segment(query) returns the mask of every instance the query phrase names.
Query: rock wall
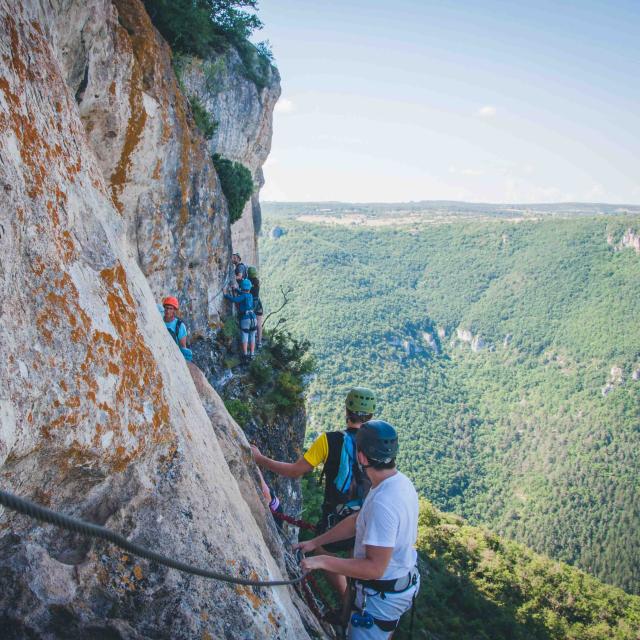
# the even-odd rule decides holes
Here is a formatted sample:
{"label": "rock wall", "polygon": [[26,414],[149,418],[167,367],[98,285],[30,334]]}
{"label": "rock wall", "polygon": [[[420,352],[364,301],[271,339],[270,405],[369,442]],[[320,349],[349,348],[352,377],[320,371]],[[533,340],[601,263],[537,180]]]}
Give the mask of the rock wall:
{"label": "rock wall", "polygon": [[232,225],[232,248],[241,254],[245,263],[255,265],[259,263],[257,239],[261,224],[259,192],[264,183],[262,168],[271,148],[273,110],[281,92],[279,74],[273,66],[263,76],[264,86],[260,88],[249,78],[244,64],[236,50],[231,47],[226,53],[204,61],[194,59],[185,65],[181,77],[187,93],[196,96],[217,123],[217,128],[209,143],[210,152],[220,154],[234,161],[241,162],[252,172],[257,191],[245,207],[241,219]]}
{"label": "rock wall", "polygon": [[[164,327],[156,307],[156,298],[169,290],[179,293],[197,327],[205,327],[219,312],[215,291],[224,274],[229,250],[229,227],[204,142],[191,128],[187,109],[170,72],[169,51],[151,26],[139,0],[53,0],[49,2],[0,0],[0,278],[3,330],[0,345],[0,467],[4,488],[59,510],[112,528],[130,539],[187,562],[237,574],[268,579],[282,578],[282,563],[272,525],[251,482],[245,440],[196,369],[191,372]],[[236,588],[170,570],[5,511],[0,511],[0,627],[5,638],[308,638],[299,611],[303,606],[290,588],[264,589]]]}
{"label": "rock wall", "polygon": [[65,81],[76,101],[87,139],[94,153],[116,207],[123,219],[125,233],[122,239],[128,252],[138,263],[146,277],[157,300],[171,293],[177,296],[181,304],[181,314],[194,334],[203,334],[209,326],[218,322],[223,305],[221,287],[228,271],[230,235],[226,206],[206,144],[193,123],[188,102],[181,93],[171,65],[171,51],[153,27],[141,3],[133,0],[58,0],[53,6],[43,3],[47,10],[45,24]]}

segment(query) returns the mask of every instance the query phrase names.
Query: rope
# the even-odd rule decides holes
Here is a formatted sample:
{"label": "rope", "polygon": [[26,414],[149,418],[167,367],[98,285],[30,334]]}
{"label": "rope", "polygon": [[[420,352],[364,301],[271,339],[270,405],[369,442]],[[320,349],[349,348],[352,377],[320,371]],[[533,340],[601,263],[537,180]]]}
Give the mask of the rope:
{"label": "rope", "polygon": [[304,574],[292,580],[260,581],[236,577],[193,566],[165,556],[130,541],[118,534],[104,527],[76,519],[53,511],[4,491],[0,490],[0,504],[12,510],[28,516],[33,519],[48,523],[85,536],[104,540],[127,551],[132,554],[187,573],[229,583],[243,585],[259,587],[272,587],[298,584],[304,580]]}
{"label": "rope", "polygon": [[283,513],[276,512],[272,512],[273,517],[298,527],[304,529],[315,532],[317,531],[317,526],[303,520],[297,519],[291,516],[287,515]]}

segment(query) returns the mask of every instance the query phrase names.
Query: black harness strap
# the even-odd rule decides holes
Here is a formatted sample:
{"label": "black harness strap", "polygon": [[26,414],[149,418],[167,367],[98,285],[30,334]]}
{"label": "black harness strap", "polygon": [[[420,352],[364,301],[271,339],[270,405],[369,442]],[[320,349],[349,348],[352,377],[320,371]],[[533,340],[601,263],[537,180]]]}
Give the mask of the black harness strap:
{"label": "black harness strap", "polygon": [[170,334],[178,346],[180,346],[179,340],[178,336],[179,336],[180,327],[183,323],[180,318],[176,317],[176,320],[175,331],[167,327],[167,329]]}

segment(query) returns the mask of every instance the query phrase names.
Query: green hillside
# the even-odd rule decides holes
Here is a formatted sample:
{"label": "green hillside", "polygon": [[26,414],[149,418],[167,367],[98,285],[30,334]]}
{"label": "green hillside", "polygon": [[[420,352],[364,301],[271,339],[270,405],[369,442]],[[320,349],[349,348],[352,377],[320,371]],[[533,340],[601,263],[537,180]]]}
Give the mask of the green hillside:
{"label": "green hillside", "polygon": [[318,431],[341,426],[343,393],[354,383],[368,384],[380,393],[382,415],[399,427],[402,439],[400,465],[414,480],[422,494],[445,511],[452,511],[556,559],[571,562],[606,581],[638,594],[640,590],[640,382],[632,378],[640,366],[640,257],[633,249],[615,250],[627,228],[640,229],[638,217],[531,219],[517,223],[501,220],[445,224],[421,223],[403,227],[337,226],[300,223],[289,217],[275,220],[287,232],[276,240],[267,233],[275,221],[267,215],[265,236],[261,245],[263,292],[267,311],[280,303],[279,285],[292,286],[291,300],[282,313],[288,329],[309,340],[318,359],[318,373],[309,385],[310,439]]}
{"label": "green hillside", "polygon": [[[628,595],[618,588],[607,586],[590,576],[566,564],[553,561],[532,552],[522,545],[507,541],[483,529],[470,526],[461,518],[441,513],[425,501],[421,506],[418,545],[423,583],[416,605],[414,625],[415,637],[443,640],[603,640],[607,638],[622,640],[636,640],[640,633],[640,598]],[[397,639],[408,638],[409,616],[405,616]]]}

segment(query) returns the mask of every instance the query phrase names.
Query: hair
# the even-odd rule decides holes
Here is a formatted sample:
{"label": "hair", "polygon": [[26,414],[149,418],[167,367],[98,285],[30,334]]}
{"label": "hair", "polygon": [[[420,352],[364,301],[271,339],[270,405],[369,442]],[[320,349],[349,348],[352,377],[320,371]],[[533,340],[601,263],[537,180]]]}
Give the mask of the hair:
{"label": "hair", "polygon": [[396,465],[395,459],[385,463],[372,460],[367,457],[369,461],[371,468],[378,470],[393,469]]}
{"label": "hair", "polygon": [[353,412],[348,409],[346,411],[347,419],[353,422],[359,423],[363,423],[367,422],[373,418],[373,414],[360,414],[356,412]]}

